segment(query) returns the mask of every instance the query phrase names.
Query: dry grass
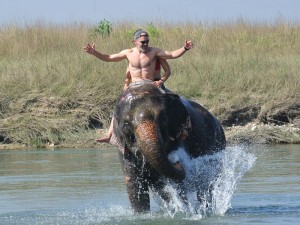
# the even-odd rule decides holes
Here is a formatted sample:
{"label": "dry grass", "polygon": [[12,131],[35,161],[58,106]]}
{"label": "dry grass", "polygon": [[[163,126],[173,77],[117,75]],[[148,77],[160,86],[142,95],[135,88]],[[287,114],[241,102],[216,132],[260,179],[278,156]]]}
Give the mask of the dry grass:
{"label": "dry grass", "polygon": [[[98,50],[107,53],[114,53],[126,48],[132,47],[131,40],[132,32],[138,28],[136,24],[120,24],[113,27],[113,33],[108,37],[99,36],[93,39],[90,33],[91,25],[79,24],[64,26],[52,26],[44,24],[36,24],[28,27],[8,26],[0,29],[0,124],[0,135],[8,137],[13,141],[30,144],[37,142],[41,139],[41,143],[48,141],[58,142],[72,140],[66,136],[85,132],[88,128],[89,118],[96,117],[106,126],[109,120],[109,114],[113,107],[113,102],[122,89],[126,65],[126,61],[118,63],[108,63],[102,62],[83,52],[83,45],[88,42],[95,42]],[[161,24],[157,26],[159,34],[151,39],[151,45],[168,50],[173,50],[182,46],[185,39],[193,40],[194,48],[181,58],[169,61],[172,69],[172,74],[165,86],[186,97],[195,99],[211,110],[217,117],[222,118],[233,109],[251,106],[256,106],[266,111],[277,105],[299,103],[300,95],[300,25],[283,21],[279,21],[273,25],[261,24],[250,24],[240,20],[229,23],[208,25],[184,24]],[[58,110],[48,118],[46,111]],[[48,104],[52,99],[56,99],[56,103]],[[62,107],[58,102],[63,102],[67,107]],[[42,108],[38,114],[36,108]],[[59,123],[59,119],[66,122]]]}

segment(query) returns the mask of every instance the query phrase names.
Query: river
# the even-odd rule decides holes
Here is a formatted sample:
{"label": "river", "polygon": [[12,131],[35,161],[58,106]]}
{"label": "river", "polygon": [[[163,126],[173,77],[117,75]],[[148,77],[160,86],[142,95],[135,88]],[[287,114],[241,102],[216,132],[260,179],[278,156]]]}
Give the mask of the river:
{"label": "river", "polygon": [[134,215],[129,207],[124,179],[119,160],[117,149],[88,149],[20,150],[0,151],[0,224],[6,225],[13,224],[19,225],[26,224],[70,224],[74,225],[91,224],[114,224],[118,225],[131,224],[158,224],[162,225],[197,224],[229,224],[253,224],[257,225],[266,224],[297,224],[300,220],[300,145],[283,145],[265,146],[232,146],[227,148],[223,157],[224,162],[222,174],[216,189],[213,211],[209,214],[184,212],[181,208],[176,206],[171,212],[167,209],[162,208],[152,197],[151,202],[151,213],[140,215]]}

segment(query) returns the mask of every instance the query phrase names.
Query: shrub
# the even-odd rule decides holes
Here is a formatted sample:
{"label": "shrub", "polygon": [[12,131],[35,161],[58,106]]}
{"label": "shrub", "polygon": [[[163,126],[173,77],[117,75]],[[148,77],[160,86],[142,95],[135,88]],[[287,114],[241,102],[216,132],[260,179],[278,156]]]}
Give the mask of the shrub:
{"label": "shrub", "polygon": [[155,39],[159,37],[160,35],[160,31],[153,23],[149,23],[148,25],[147,23],[146,30],[148,33],[150,37]]}
{"label": "shrub", "polygon": [[110,22],[105,19],[101,21],[100,21],[97,26],[92,29],[92,35],[95,36],[101,35],[104,36],[109,36],[111,34],[112,30],[112,26]]}

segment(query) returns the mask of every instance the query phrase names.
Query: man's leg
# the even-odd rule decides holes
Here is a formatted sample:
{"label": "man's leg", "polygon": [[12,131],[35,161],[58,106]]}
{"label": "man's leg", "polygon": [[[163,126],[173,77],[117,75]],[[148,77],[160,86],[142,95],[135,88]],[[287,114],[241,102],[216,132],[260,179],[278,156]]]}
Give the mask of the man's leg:
{"label": "man's leg", "polygon": [[114,117],[112,117],[112,118],[109,129],[106,135],[103,137],[96,139],[94,140],[97,142],[102,142],[109,143],[112,136],[113,130],[113,125]]}

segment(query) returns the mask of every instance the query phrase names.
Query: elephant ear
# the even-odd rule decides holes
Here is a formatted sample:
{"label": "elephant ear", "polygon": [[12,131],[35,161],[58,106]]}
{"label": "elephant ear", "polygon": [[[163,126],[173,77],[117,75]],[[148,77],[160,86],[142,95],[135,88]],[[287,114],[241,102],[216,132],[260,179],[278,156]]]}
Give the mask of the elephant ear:
{"label": "elephant ear", "polygon": [[190,117],[186,108],[177,94],[170,93],[166,93],[165,95],[166,105],[166,113],[168,117],[168,121],[169,135],[171,140],[173,141],[180,140],[184,140],[189,134],[191,130],[191,122]]}

